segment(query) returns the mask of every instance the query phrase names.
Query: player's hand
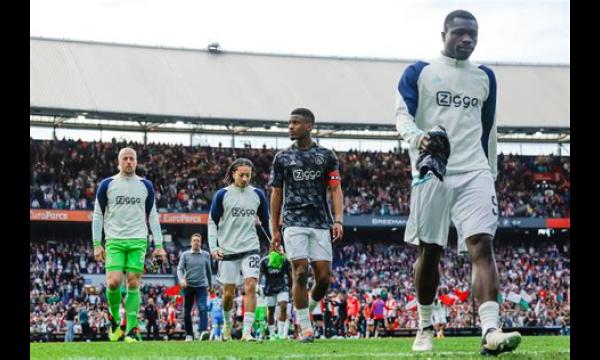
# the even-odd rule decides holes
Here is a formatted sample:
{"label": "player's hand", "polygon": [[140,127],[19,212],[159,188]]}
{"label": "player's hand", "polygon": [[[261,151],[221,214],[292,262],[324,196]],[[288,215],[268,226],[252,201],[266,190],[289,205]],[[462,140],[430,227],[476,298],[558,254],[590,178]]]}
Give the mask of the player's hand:
{"label": "player's hand", "polygon": [[100,262],[104,262],[105,260],[105,251],[103,247],[104,246],[98,246],[94,247],[94,257],[96,261]]}
{"label": "player's hand", "polygon": [[216,249],[216,250],[212,252],[212,257],[217,260],[221,260],[223,259],[223,255],[220,249]]}
{"label": "player's hand", "polygon": [[187,283],[185,279],[181,279],[183,280],[180,280],[179,284],[181,288],[185,288],[187,287]]}
{"label": "player's hand", "polygon": [[281,245],[282,241],[282,235],[280,231],[276,231],[272,233],[271,250],[283,253]]}
{"label": "player's hand", "polygon": [[164,249],[162,248],[156,248],[153,252],[152,254],[153,258],[160,258],[161,261],[165,261],[167,255]]}
{"label": "player's hand", "polygon": [[339,223],[335,222],[333,226],[333,242],[335,242],[341,240],[343,236],[343,225]]}
{"label": "player's hand", "polygon": [[430,138],[429,134],[425,133],[420,139],[418,143],[418,150],[421,151],[428,151],[430,152],[432,150],[431,145],[431,136]]}

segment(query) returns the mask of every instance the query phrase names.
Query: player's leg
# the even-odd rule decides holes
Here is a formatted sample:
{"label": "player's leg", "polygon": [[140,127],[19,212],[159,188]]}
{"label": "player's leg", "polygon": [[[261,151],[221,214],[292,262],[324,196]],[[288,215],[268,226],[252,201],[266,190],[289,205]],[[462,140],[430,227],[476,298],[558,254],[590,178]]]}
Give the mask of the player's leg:
{"label": "player's leg", "polygon": [[126,342],[134,342],[140,339],[137,326],[138,314],[141,300],[139,286],[140,288],[141,273],[133,272],[127,272],[126,276],[127,286],[127,294],[125,300],[126,319],[127,319],[126,325],[125,338]]}
{"label": "player's leg", "polygon": [[231,333],[233,325],[232,317],[233,309],[233,305],[236,289],[236,285],[239,279],[239,274],[241,270],[241,260],[227,260],[218,262],[218,278],[220,283],[223,284],[223,300],[222,304],[224,324],[223,329],[223,340],[226,341],[231,339]]}
{"label": "player's leg", "polygon": [[244,308],[245,310],[243,319],[242,336],[242,340],[250,340],[251,336],[252,325],[255,319],[255,312],[257,300],[256,297],[256,286],[257,278],[245,278],[244,281],[244,288],[245,292],[244,299]]}
{"label": "player's leg", "polygon": [[310,319],[308,304],[308,287],[309,245],[310,229],[299,227],[289,227],[284,230],[283,237],[284,243],[287,255],[292,265],[292,293],[293,301],[296,312],[297,321],[300,327],[302,335],[301,341],[306,342],[310,342],[314,340],[314,333]]}
{"label": "player's leg", "polygon": [[418,251],[418,257],[415,266],[415,275],[414,279],[418,303],[419,323],[419,328],[424,329],[432,326],[431,318],[433,309],[433,301],[435,297],[440,278],[439,265],[441,257],[443,251],[443,247],[435,244],[420,243]]}
{"label": "player's leg", "polygon": [[200,340],[207,340],[209,335],[207,331],[208,329],[208,307],[207,303],[208,293],[207,287],[197,287],[196,290],[196,303],[199,313],[199,324]]}
{"label": "player's leg", "polygon": [[231,339],[231,331],[233,326],[233,322],[232,318],[234,297],[235,297],[236,285],[235,283],[228,284],[224,283],[223,286],[223,304],[222,302],[223,310],[223,319],[224,323],[223,328],[223,340],[227,341]]}
{"label": "player's leg", "polygon": [[191,313],[193,308],[195,295],[195,288],[189,287],[189,286],[183,289],[184,297],[184,326],[186,333],[186,341],[193,341],[193,333],[192,318]]}
{"label": "player's leg", "polygon": [[275,323],[276,301],[276,297],[274,296],[267,296],[266,299],[268,312],[267,310],[267,320],[269,332],[269,338],[273,340],[274,339],[276,338],[275,333],[276,328]]}
{"label": "player's leg", "polygon": [[106,245],[106,266],[105,264],[107,286],[106,295],[109,308],[109,318],[111,325],[109,332],[109,341],[116,341],[120,339],[124,331],[120,326],[121,321],[120,308],[122,301],[122,296],[121,287],[123,280],[123,274],[126,264],[126,253],[122,241],[118,240],[107,240]]}
{"label": "player's leg", "polygon": [[292,261],[292,275],[293,279],[292,294],[297,317],[297,321],[300,327],[303,338],[309,338],[315,335],[310,321],[308,305],[308,267],[309,263],[307,258],[302,259],[297,259]]}
{"label": "player's leg", "polygon": [[309,298],[309,311],[312,312],[319,302],[326,294],[331,282],[332,272],[331,266],[332,258],[332,247],[331,234],[328,229],[310,229],[309,246],[309,255],[314,274],[315,282],[311,290]]}
{"label": "player's leg", "polygon": [[279,337],[285,339],[287,338],[287,334],[285,332],[286,327],[287,329],[286,323],[288,322],[287,315],[287,307],[289,299],[287,291],[278,294],[278,300],[281,300],[278,302],[279,308],[278,329],[278,333]]}
{"label": "player's leg", "polygon": [[469,253],[472,259],[472,288],[475,299],[480,304],[478,309],[482,330],[482,346],[481,350],[482,354],[491,354],[496,355],[503,352],[511,351],[517,348],[522,338],[518,332],[504,333],[499,328],[499,311],[500,307],[497,301],[499,281],[492,245],[493,237],[488,234],[479,234],[468,238],[466,242]]}
{"label": "player's leg", "polygon": [[126,254],[126,267],[127,293],[125,301],[125,305],[127,321],[126,335],[125,342],[141,341],[141,336],[137,326],[139,310],[141,301],[140,292],[139,288],[144,267],[144,263],[147,247],[147,239],[133,239],[131,240],[126,240],[127,251]]}
{"label": "player's leg", "polygon": [[244,299],[244,308],[245,310],[243,322],[242,339],[250,341],[256,340],[251,335],[252,328],[255,318],[255,313],[257,301],[257,293],[256,295],[257,282],[259,274],[260,255],[254,254],[243,258],[241,262],[241,270],[244,281],[244,288],[245,292]]}
{"label": "player's leg", "polygon": [[480,304],[478,310],[482,327],[482,354],[497,354],[515,349],[520,343],[521,337],[518,332],[504,334],[499,328],[499,305],[497,301],[499,282],[493,247],[493,237],[497,229],[498,217],[497,201],[493,177],[489,171],[475,171],[455,176],[453,180],[456,200],[451,209],[453,222],[456,226],[458,235],[459,251],[468,251],[472,261],[472,288],[475,299]]}
{"label": "player's leg", "polygon": [[452,194],[446,184],[446,180],[442,182],[434,176],[412,181],[410,213],[405,232],[405,242],[418,246],[418,258],[414,267],[415,275],[414,280],[417,296],[417,306],[419,317],[419,329],[413,345],[413,351],[428,351],[433,349],[434,330],[431,321],[431,317],[433,309],[433,302],[439,282],[439,263],[443,248],[447,243],[450,220],[450,205],[453,201]]}

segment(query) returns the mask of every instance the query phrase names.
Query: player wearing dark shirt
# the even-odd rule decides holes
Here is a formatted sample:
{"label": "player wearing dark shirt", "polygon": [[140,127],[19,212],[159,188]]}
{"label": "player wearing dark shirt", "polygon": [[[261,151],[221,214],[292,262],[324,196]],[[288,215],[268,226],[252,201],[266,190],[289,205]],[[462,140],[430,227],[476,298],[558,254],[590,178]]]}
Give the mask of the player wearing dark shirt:
{"label": "player wearing dark shirt", "polygon": [[[293,276],[292,296],[303,335],[301,342],[311,342],[314,338],[314,332],[308,315],[325,295],[331,280],[332,242],[341,239],[343,235],[343,197],[340,182],[339,165],[335,152],[315,144],[310,136],[316,119],[310,110],[303,108],[292,110],[289,122],[290,138],[295,141],[291,146],[278,152],[274,157],[270,183],[272,187],[271,202],[271,226],[273,237],[272,248],[279,251],[282,240],[282,235],[279,226],[280,215],[283,219],[283,240],[287,257],[292,262]],[[315,281],[309,297],[306,291],[308,280],[308,268],[309,260],[313,269]],[[327,189],[331,194],[334,216],[333,220],[327,201]]]}
{"label": "player wearing dark shirt", "polygon": [[[268,309],[268,322],[270,339],[283,339],[287,338],[287,330],[289,326],[287,318],[287,305],[289,301],[289,293],[291,286],[292,279],[290,262],[281,254],[275,251],[271,251],[268,256],[262,258],[260,264],[260,281],[263,285],[264,290],[263,293],[266,297]],[[278,330],[275,337],[275,313],[276,305],[279,305]]]}

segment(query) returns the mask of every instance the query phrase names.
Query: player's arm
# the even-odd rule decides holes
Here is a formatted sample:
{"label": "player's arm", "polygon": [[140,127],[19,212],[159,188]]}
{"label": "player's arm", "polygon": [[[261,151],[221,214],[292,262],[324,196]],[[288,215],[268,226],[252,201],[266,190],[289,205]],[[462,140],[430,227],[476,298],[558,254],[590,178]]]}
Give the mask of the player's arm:
{"label": "player's arm", "polygon": [[270,179],[270,183],[272,190],[270,200],[271,219],[270,219],[272,239],[271,248],[278,251],[281,251],[281,246],[282,238],[279,226],[279,222],[281,214],[281,209],[283,201],[284,171],[283,166],[279,160],[278,154],[275,155],[273,162]]}
{"label": "player's arm", "polygon": [[180,258],[177,268],[177,274],[179,281],[180,286],[184,288],[188,285],[185,279],[186,258],[185,253],[183,253]]}
{"label": "player's arm", "polygon": [[496,114],[496,103],[497,85],[495,76],[493,72],[490,68],[483,66],[479,67],[487,74],[489,82],[488,96],[482,107],[482,121],[483,127],[482,131],[484,136],[483,141],[486,141],[485,135],[489,133],[489,137],[487,140],[487,150],[486,154],[494,180],[496,179],[497,175],[497,125],[495,120]]}
{"label": "player's arm", "polygon": [[211,261],[210,256],[209,254],[206,264],[206,271],[208,283],[208,289],[211,289],[212,287],[212,276]]}
{"label": "player's arm", "polygon": [[261,226],[266,233],[269,238],[270,234],[269,226],[270,228],[269,215],[269,206],[266,199],[265,193],[259,189],[254,189],[259,198],[260,202],[257,213],[261,223],[260,227]]}
{"label": "player's arm", "polygon": [[164,261],[167,255],[163,247],[163,240],[161,226],[160,226],[158,213],[156,207],[155,198],[154,187],[151,181],[144,179],[143,182],[146,187],[147,191],[147,195],[145,203],[145,207],[146,215],[148,219],[148,224],[153,236],[154,240],[154,245],[155,249],[152,254],[155,259],[158,258]]}
{"label": "player's arm", "polygon": [[341,187],[341,179],[339,169],[339,162],[334,152],[332,151],[331,158],[328,166],[326,170],[326,180],[331,195],[334,219],[333,230],[333,242],[340,240],[343,236],[343,195]]}
{"label": "player's arm", "polygon": [[209,247],[211,254],[214,258],[218,260],[222,259],[222,255],[221,251],[218,246],[217,242],[218,238],[218,225],[220,221],[221,217],[223,213],[223,197],[225,193],[225,189],[221,189],[214,194],[211,202],[211,206],[209,214],[208,225],[208,237]]}
{"label": "player's arm", "polygon": [[419,70],[416,63],[407,67],[400,80],[396,92],[396,106],[395,110],[396,128],[401,137],[409,144],[410,148],[417,149],[420,147],[420,142],[424,139],[428,139],[425,131],[418,128],[415,122],[415,117],[418,104],[418,82]]}
{"label": "player's arm", "polygon": [[[261,259],[259,266],[259,276],[257,281],[257,285],[258,283],[260,287],[261,286],[261,282],[265,279],[266,270],[267,272],[268,257],[265,257]],[[264,280],[265,282],[266,284],[266,280]]]}
{"label": "player's arm", "polygon": [[107,197],[107,193],[109,181],[105,180],[100,183],[97,191],[92,220],[92,236],[94,251],[94,256],[97,261],[105,261],[105,253],[102,244],[103,219],[108,199]]}

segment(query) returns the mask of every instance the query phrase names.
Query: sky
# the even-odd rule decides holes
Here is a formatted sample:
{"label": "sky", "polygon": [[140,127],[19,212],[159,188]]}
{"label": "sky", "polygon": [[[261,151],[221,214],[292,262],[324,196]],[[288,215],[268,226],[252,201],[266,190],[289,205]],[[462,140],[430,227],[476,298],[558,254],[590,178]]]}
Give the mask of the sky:
{"label": "sky", "polygon": [[471,60],[484,62],[553,63],[570,64],[570,3],[564,0],[506,0],[502,1],[480,0],[310,0],[296,1],[274,0],[208,0],[204,1],[176,0],[30,0],[30,36],[42,37],[203,49],[211,42],[218,42],[223,50],[288,54],[409,59],[426,59],[437,55],[441,49],[441,32],[444,18],[451,10],[462,9],[472,12],[479,21],[479,42]]}

